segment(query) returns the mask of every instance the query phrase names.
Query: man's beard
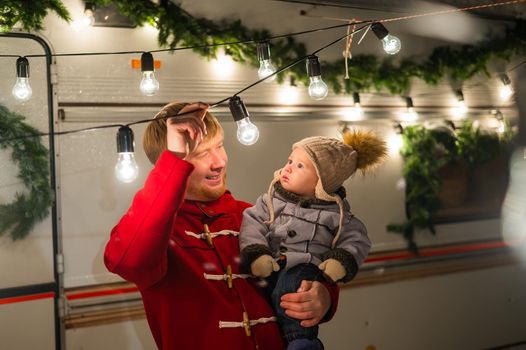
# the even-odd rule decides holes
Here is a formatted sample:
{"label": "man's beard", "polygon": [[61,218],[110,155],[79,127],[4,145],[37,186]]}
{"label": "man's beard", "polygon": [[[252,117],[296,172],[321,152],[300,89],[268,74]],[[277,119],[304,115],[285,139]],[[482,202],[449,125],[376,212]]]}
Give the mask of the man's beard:
{"label": "man's beard", "polygon": [[204,186],[200,186],[196,188],[191,189],[192,198],[196,198],[200,201],[204,201],[204,202],[217,200],[219,198],[225,193],[226,189],[226,173],[224,173],[222,181],[222,185],[216,188],[211,188]]}

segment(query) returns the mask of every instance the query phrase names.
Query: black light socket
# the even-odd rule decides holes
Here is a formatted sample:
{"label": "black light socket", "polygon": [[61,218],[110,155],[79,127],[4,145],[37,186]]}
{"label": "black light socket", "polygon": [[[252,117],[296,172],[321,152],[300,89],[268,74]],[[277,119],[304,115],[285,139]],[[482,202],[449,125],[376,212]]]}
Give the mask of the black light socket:
{"label": "black light socket", "polygon": [[464,101],[464,96],[462,90],[458,89],[460,90],[456,90],[455,93],[457,97],[458,101]]}
{"label": "black light socket", "polygon": [[229,107],[234,119],[236,122],[249,117],[249,114],[244,103],[238,95],[231,97],[229,101]]}
{"label": "black light socket", "polygon": [[360,103],[360,96],[358,92],[353,92],[353,100],[354,104]]}
{"label": "black light socket", "polygon": [[154,61],[153,56],[152,54],[148,52],[144,52],[141,57],[141,72],[148,71],[154,71]]}
{"label": "black light socket", "polygon": [[320,76],[321,74],[321,68],[318,57],[314,55],[311,55],[307,57],[307,59],[306,66],[309,77]]}
{"label": "black light socket", "polygon": [[379,40],[381,40],[386,37],[389,33],[389,32],[383,24],[378,22],[376,22],[372,24],[371,27],[372,30]]}
{"label": "black light socket", "polygon": [[85,7],[84,14],[88,16],[92,16],[94,15],[95,7],[93,3],[88,1],[85,3]]}
{"label": "black light socket", "polygon": [[257,42],[257,53],[259,61],[268,60],[270,59],[270,49],[269,42],[267,41]]}
{"label": "black light socket", "polygon": [[117,152],[119,153],[130,152],[134,152],[134,138],[133,131],[130,127],[126,126],[123,126],[118,129],[117,136]]}
{"label": "black light socket", "polygon": [[24,78],[29,78],[29,74],[30,72],[29,67],[29,63],[26,57],[19,57],[16,62],[16,65],[17,77]]}
{"label": "black light socket", "polygon": [[501,74],[500,78],[501,78],[502,83],[505,85],[510,85],[511,83],[511,81],[508,75],[506,74]]}

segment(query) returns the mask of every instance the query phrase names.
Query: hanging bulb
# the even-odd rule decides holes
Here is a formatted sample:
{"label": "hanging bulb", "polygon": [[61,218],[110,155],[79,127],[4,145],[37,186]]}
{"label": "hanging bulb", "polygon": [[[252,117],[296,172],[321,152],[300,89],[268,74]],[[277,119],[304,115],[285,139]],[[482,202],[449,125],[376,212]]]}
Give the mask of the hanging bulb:
{"label": "hanging bulb", "polygon": [[307,71],[310,80],[310,84],[308,90],[309,95],[312,99],[317,100],[322,100],[327,96],[328,92],[328,87],[323,81],[321,77],[321,69],[318,57],[314,55],[311,55],[307,57],[306,67],[307,65]]}
{"label": "hanging bulb", "polygon": [[299,93],[298,88],[296,85],[295,80],[293,76],[290,76],[290,80],[288,84],[286,83],[282,85],[279,92],[278,99],[281,104],[290,105],[297,103],[299,99]]}
{"label": "hanging bulb", "polygon": [[[272,74],[277,70],[275,68],[272,64],[270,58],[270,49],[268,41],[257,43],[257,52],[260,65],[258,72],[259,79],[262,79]],[[276,74],[263,81],[268,83],[275,80]]]}
{"label": "hanging bulb", "polygon": [[141,57],[141,63],[142,79],[140,83],[140,89],[143,94],[147,96],[153,96],[158,92],[159,88],[159,84],[155,77],[154,72],[154,60],[152,54],[148,52],[144,52]]}
{"label": "hanging bulb", "polygon": [[467,112],[468,108],[464,100],[464,96],[462,90],[458,90],[456,91],[457,99],[457,109],[458,113],[463,114],[464,114]]}
{"label": "hanging bulb", "polygon": [[88,2],[87,1],[85,5],[84,16],[82,20],[83,24],[87,26],[93,26],[95,22],[94,11],[94,6],[92,3]]}
{"label": "hanging bulb", "polygon": [[127,126],[121,126],[117,133],[117,145],[118,159],[115,168],[115,175],[118,180],[125,183],[129,183],[135,180],[138,176],[139,169],[134,157],[134,138],[132,129]]}
{"label": "hanging bulb", "polygon": [[413,101],[411,97],[406,97],[406,111],[403,118],[405,122],[406,121],[414,121],[418,119],[418,115],[414,108]]}
{"label": "hanging bulb", "polygon": [[494,114],[496,123],[493,124],[496,124],[495,130],[496,128],[497,133],[502,134],[506,131],[506,124],[505,122],[503,113],[499,110],[494,110],[490,113]]}
{"label": "hanging bulb", "polygon": [[513,87],[512,87],[510,78],[509,78],[507,74],[502,74],[501,77],[502,84],[503,84],[500,89],[500,95],[503,100],[506,100],[510,98],[514,93]]}
{"label": "hanging bulb", "polygon": [[362,110],[360,101],[360,97],[358,92],[353,92],[353,100],[354,108],[353,106],[355,116],[357,117],[361,117],[362,113]]}
{"label": "hanging bulb", "polygon": [[238,127],[237,132],[237,137],[240,143],[244,145],[252,145],[256,143],[259,137],[259,131],[257,127],[253,124],[251,122],[249,118],[249,114],[244,103],[239,96],[232,96],[229,101],[229,107],[235,121]]}
{"label": "hanging bulb", "polygon": [[17,101],[24,102],[30,99],[32,95],[32,91],[31,87],[29,83],[29,63],[26,57],[19,57],[16,62],[16,66],[17,78],[16,82],[12,90],[12,94]]}
{"label": "hanging bulb", "polygon": [[377,37],[378,39],[382,41],[383,48],[386,53],[393,55],[399,52],[401,48],[401,43],[400,39],[395,36],[389,34],[389,32],[383,24],[376,22],[371,25],[371,28]]}

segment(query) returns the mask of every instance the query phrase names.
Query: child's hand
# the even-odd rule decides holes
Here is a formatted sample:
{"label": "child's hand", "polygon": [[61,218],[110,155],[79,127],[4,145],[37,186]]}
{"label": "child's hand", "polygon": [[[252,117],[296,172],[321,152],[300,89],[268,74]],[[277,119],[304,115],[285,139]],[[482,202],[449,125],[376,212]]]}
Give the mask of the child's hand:
{"label": "child's hand", "polygon": [[[204,138],[206,134],[206,128],[203,120],[208,108],[208,105],[204,103],[193,103],[184,107],[179,111],[178,115],[170,118],[166,121],[167,129],[167,149],[177,154],[185,156],[192,152]],[[187,113],[193,111],[193,113]],[[180,116],[179,114],[185,114]]]}
{"label": "child's hand", "polygon": [[333,259],[328,259],[324,261],[319,265],[319,269],[323,271],[333,282],[336,282],[343,278],[346,274],[346,271],[342,264],[337,260]]}
{"label": "child's hand", "polygon": [[252,262],[251,267],[252,274],[255,276],[264,278],[270,276],[273,271],[279,271],[280,269],[279,265],[276,262],[272,256],[268,255],[262,255]]}

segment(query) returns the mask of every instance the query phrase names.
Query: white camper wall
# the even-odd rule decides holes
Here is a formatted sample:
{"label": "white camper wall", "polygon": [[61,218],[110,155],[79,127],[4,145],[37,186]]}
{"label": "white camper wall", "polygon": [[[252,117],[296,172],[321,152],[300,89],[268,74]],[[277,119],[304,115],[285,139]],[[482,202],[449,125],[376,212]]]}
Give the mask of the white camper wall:
{"label": "white camper wall", "polygon": [[[328,349],[365,349],[369,344],[381,349],[480,349],[523,340],[526,333],[526,287],[523,267],[511,266],[354,288],[342,289],[338,313],[331,322],[321,326],[321,337]],[[218,76],[211,63],[191,52],[179,52],[173,55],[165,53],[153,56],[161,61],[161,69],[156,72],[161,85],[160,93],[152,98],[143,97],[138,90],[140,74],[130,68],[130,60],[140,56],[61,57],[56,59],[58,76],[57,102],[65,113],[65,120],[58,121],[58,130],[65,130],[150,118],[162,104],[175,100],[216,102],[256,80],[256,70],[234,63],[232,75],[225,77]],[[132,184],[120,184],[112,174],[116,159],[115,128],[59,137],[57,143],[61,227],[65,266],[65,288],[74,288],[121,281],[119,277],[108,272],[103,265],[103,251],[111,229],[127,209],[135,193],[144,181],[151,167],[142,150],[143,125],[134,126],[137,159],[140,169],[139,178]],[[225,108],[215,110],[225,129],[225,144],[229,157],[228,185],[237,198],[252,202],[266,189],[274,171],[284,164],[293,142],[311,135],[338,136],[338,122],[344,119],[336,107],[324,109],[324,105],[347,107],[348,97],[331,95],[323,102],[311,102],[304,89],[298,103],[308,106],[291,115],[286,108],[277,110],[280,85],[272,83],[259,86],[242,95],[260,130],[260,141],[252,147],[242,146],[235,137],[236,127]],[[404,220],[404,190],[396,186],[402,176],[402,159],[396,150],[391,150],[389,159],[376,173],[364,178],[358,174],[345,183],[353,211],[367,225],[375,252],[403,248],[405,243],[401,236],[386,232],[386,225]],[[49,16],[44,34],[56,53],[92,51],[145,50],[156,49],[156,34],[143,29],[90,28],[75,33],[68,24]],[[244,24],[256,28],[271,27],[274,33],[282,33],[328,25],[323,21],[291,16],[293,5],[270,1],[253,0],[254,5],[265,10],[255,17],[242,0],[210,1],[183,2],[190,12],[218,20],[243,18]],[[52,274],[52,255],[47,239],[50,219],[36,228],[32,238],[16,243],[0,241],[1,288],[21,283],[46,281]],[[145,319],[67,330],[66,349],[150,349],[154,347]],[[500,237],[500,220],[481,220],[437,226],[437,236],[425,232],[418,235],[417,243],[421,246],[474,241]],[[21,304],[19,309],[0,307],[0,339],[8,339],[12,349],[25,349],[35,346],[15,342],[27,321],[27,308]],[[424,26],[424,21],[418,20],[409,24],[393,24],[402,39],[413,44],[403,47],[413,54],[425,54],[442,40],[411,35],[417,25]],[[357,127],[373,129],[388,140],[396,136],[391,120],[396,115],[387,109],[384,115],[351,124]],[[35,83],[33,100],[26,106],[16,107],[38,127],[45,130],[47,121],[32,119],[38,115],[44,115],[38,94],[46,88]],[[401,99],[363,94],[362,103],[374,98],[377,105],[404,106]],[[495,102],[495,94],[483,85],[472,104],[490,104]],[[9,155],[0,151],[0,177],[14,178],[13,166],[5,166]],[[311,50],[327,42],[327,35],[316,34],[302,39]],[[367,37],[355,53],[379,53],[376,40]],[[426,99],[428,105],[449,105],[451,96],[441,93]],[[67,0],[66,4],[74,16],[80,16],[84,4],[78,0]],[[341,46],[321,55],[322,60],[331,60],[341,56]],[[464,16],[471,31],[484,32],[481,20],[474,24],[470,16]],[[16,188],[7,183],[8,190],[0,192],[0,202],[4,202],[13,196]],[[48,318],[53,307],[39,305],[40,314]],[[434,90],[443,92],[452,89],[447,82],[441,82]],[[121,107],[97,107],[97,103],[121,103]],[[10,96],[0,95],[0,103],[9,104]],[[150,103],[155,106],[137,107],[133,103]],[[48,348],[49,336],[38,348]],[[41,333],[52,334],[53,330],[43,327]],[[11,83],[6,81],[0,83],[5,91]],[[42,68],[32,67],[33,77]],[[423,84],[415,81],[413,88],[421,88]],[[19,44],[11,49],[20,54]],[[251,104],[258,104],[260,109],[251,109]],[[71,103],[84,103],[79,108]],[[3,266],[18,266],[14,270]]]}

